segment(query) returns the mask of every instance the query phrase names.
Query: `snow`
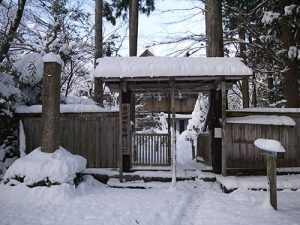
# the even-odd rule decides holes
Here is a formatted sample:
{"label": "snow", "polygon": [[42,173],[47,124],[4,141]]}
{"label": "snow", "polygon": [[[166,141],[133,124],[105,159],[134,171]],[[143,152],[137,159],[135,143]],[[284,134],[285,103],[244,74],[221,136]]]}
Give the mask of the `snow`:
{"label": "snow", "polygon": [[284,7],[284,11],[286,16],[294,14],[293,13],[293,11],[296,7],[296,5],[292,4]]}
{"label": "snow", "polygon": [[245,108],[243,109],[227,110],[227,112],[257,112],[274,113],[300,113],[300,108]]}
{"label": "snow", "polygon": [[192,141],[193,141],[195,147],[196,145],[197,147],[197,139],[199,135],[200,132],[203,131],[204,125],[208,111],[209,105],[207,97],[205,96],[201,93],[202,94],[199,94],[193,111],[192,114],[192,118],[188,121],[186,137]]}
{"label": "snow", "polygon": [[237,117],[229,117],[226,119],[226,123],[232,123],[247,124],[251,124],[270,125],[279,125],[290,126],[294,126],[296,125],[295,121],[291,118],[287,116],[267,115],[249,115],[251,116]]}
{"label": "snow", "polygon": [[[268,193],[264,191],[252,191],[248,188],[264,188],[268,185],[265,177],[224,177],[214,174],[217,178],[218,182],[204,182],[198,179],[194,181],[178,181],[175,187],[170,189],[170,182],[151,182],[137,181],[120,183],[117,179],[111,178],[106,185],[98,182],[90,176],[84,176],[84,181],[76,188],[71,185],[64,184],[55,186],[29,188],[23,184],[12,186],[0,184],[0,212],[1,224],[20,225],[62,224],[67,225],[94,225],[98,224],[115,225],[141,224],[146,225],[158,224],[167,225],[202,225],[206,224],[225,225],[241,224],[254,225],[260,224],[269,225],[294,225],[299,224],[300,212],[300,191],[285,190],[278,192],[278,210],[275,211],[267,205]],[[178,152],[178,169],[177,177],[187,177],[197,175],[203,177],[212,175],[199,171],[202,164],[198,164],[191,160],[191,146],[183,134],[177,138]],[[278,176],[278,188],[296,189],[300,187],[300,174],[288,176]],[[172,177],[172,171],[136,171],[127,175],[147,176]],[[117,176],[119,172],[115,169],[100,169],[90,168],[85,169],[84,173],[98,173]],[[239,189],[227,195],[221,190],[219,182],[231,188]],[[129,189],[125,187],[138,187],[146,189]],[[124,187],[122,188],[111,188],[110,186]],[[198,168],[195,172],[186,168],[194,169]]]}
{"label": "snow", "polygon": [[[54,186],[50,188],[44,187],[29,188],[24,185],[19,185],[12,187],[0,184],[0,210],[1,224],[20,225],[62,224],[67,225],[94,225],[98,224],[115,225],[141,224],[146,225],[158,224],[167,225],[202,225],[206,224],[223,225],[243,224],[252,225],[262,224],[267,225],[294,225],[299,224],[300,212],[300,191],[284,191],[278,192],[278,212],[264,205],[268,192],[260,191],[238,190],[229,194],[223,193],[217,183],[206,183],[202,181],[193,181],[177,182],[176,188],[169,190],[169,183],[149,183],[152,189],[127,189],[111,188],[96,181],[88,175],[76,189],[69,185]],[[118,184],[115,179],[111,184]]]}
{"label": "snow", "polygon": [[[60,112],[63,113],[87,113],[92,112],[90,113],[97,112],[118,112],[118,110],[116,107],[111,109],[107,109],[100,107],[96,105],[78,104],[61,104],[60,107]],[[27,106],[24,105],[16,107],[16,113],[42,113],[42,105],[37,105]]]}
{"label": "snow", "polygon": [[94,71],[94,77],[113,78],[118,78],[149,77],[164,77],[199,76],[220,76],[231,75],[233,76],[252,75],[252,71],[237,58],[227,58],[221,57],[217,58],[210,57],[208,58],[200,57],[132,57],[108,57],[104,58],[101,58],[97,60],[98,65]]}
{"label": "snow", "polygon": [[[0,96],[2,95],[3,97],[8,98],[12,95],[19,95],[21,93],[20,90],[15,87],[15,83],[12,76],[7,74],[2,74],[1,72],[0,77]],[[1,101],[1,97],[0,99]]]}
{"label": "snow", "polygon": [[43,60],[44,64],[46,62],[55,62],[62,65],[62,63],[63,63],[61,58],[60,56],[55,54],[51,52],[46,54],[43,56]]}
{"label": "snow", "polygon": [[[263,189],[267,190],[269,186],[266,176],[245,176],[239,177],[229,176],[225,177],[221,176],[217,176],[217,181],[219,182],[225,187],[229,190],[237,189],[242,190],[259,189]],[[277,174],[277,188],[280,189],[292,190],[299,189],[300,185],[300,175],[282,175],[278,176]]]}
{"label": "snow", "polygon": [[255,139],[254,145],[259,148],[266,151],[270,152],[274,152],[276,153],[281,152],[285,152],[285,150],[279,141],[271,139],[257,139],[256,141]]}
{"label": "snow", "polygon": [[288,55],[289,59],[296,59],[298,54],[298,50],[296,46],[290,46],[289,48]]}
{"label": "snow", "polygon": [[18,159],[9,167],[4,176],[4,180],[10,180],[16,177],[24,177],[24,183],[27,185],[32,185],[40,181],[44,181],[48,178],[51,183],[61,183],[59,184],[67,183],[72,184],[77,172],[78,173],[83,172],[86,166],[87,160],[81,156],[74,155],[69,152],[61,147],[53,153],[48,153],[42,152],[40,148],[37,148],[27,155],[23,157]]}
{"label": "snow", "polygon": [[280,14],[281,13],[278,13],[270,11],[266,11],[265,13],[264,11],[264,15],[261,21],[262,21],[262,23],[266,24],[270,24],[275,20],[279,18]]}
{"label": "snow", "polygon": [[27,154],[25,153],[26,147],[26,138],[23,124],[21,120],[20,119],[19,126],[19,147],[20,157],[23,157]]}
{"label": "snow", "polygon": [[33,86],[34,86],[40,82],[42,78],[43,74],[43,58],[41,54],[37,53],[29,53],[31,54],[24,55],[19,62],[18,62],[14,65],[16,69],[20,74],[19,78],[18,78],[21,83],[27,84]]}

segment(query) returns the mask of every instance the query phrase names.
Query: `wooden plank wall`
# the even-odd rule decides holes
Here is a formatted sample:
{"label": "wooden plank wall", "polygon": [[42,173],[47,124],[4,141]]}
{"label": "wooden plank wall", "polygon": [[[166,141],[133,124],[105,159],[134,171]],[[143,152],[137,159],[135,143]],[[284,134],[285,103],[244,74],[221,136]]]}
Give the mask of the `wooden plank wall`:
{"label": "wooden plank wall", "polygon": [[[60,121],[60,145],[62,146],[74,154],[81,155],[87,159],[89,168],[117,168],[119,126],[119,122],[118,112],[111,112],[107,113],[68,113],[61,114]],[[27,153],[40,146],[41,138],[41,114],[18,114],[18,117],[23,120],[26,138],[26,151]]]}
{"label": "wooden plank wall", "polygon": [[[226,124],[226,135],[227,157],[227,169],[266,169],[264,158],[253,144],[255,140],[259,138],[274,139],[279,140],[286,150],[286,152],[283,159],[278,159],[277,162],[278,167],[300,167],[300,114],[293,113],[293,114],[282,114],[277,113],[277,115],[285,115],[294,119],[296,123],[295,127],[281,126],[246,124]],[[255,114],[266,115],[269,113],[240,113],[242,112],[234,113],[230,112],[228,116],[230,117],[251,115]],[[273,116],[276,113],[272,113]]]}
{"label": "wooden plank wall", "polygon": [[[144,100],[144,105],[143,110],[145,111],[149,111],[153,113],[168,112],[169,108],[169,99],[167,98],[163,98],[160,100],[156,98],[150,99],[152,98],[148,98]],[[176,113],[191,113],[193,110],[198,96],[196,95],[189,95],[181,98],[176,98],[175,103],[175,109]]]}

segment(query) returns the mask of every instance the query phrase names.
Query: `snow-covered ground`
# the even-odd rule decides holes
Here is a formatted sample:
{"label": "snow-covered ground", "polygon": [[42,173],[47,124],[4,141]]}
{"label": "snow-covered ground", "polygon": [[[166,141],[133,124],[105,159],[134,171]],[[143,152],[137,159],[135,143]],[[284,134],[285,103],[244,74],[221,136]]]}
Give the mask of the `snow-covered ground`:
{"label": "snow-covered ground", "polygon": [[300,224],[300,191],[283,191],[278,193],[278,211],[273,210],[266,202],[268,192],[258,191],[237,190],[229,194],[223,193],[218,184],[199,181],[192,181],[178,182],[175,189],[170,189],[170,183],[156,183],[152,189],[125,189],[111,188],[94,180],[90,177],[85,177],[85,182],[75,189],[67,185],[58,186],[49,188],[43,187],[29,188],[22,185],[11,187],[0,184],[0,212],[1,224],[42,225],[42,224],[87,225],[99,224],[108,225],[154,224],[173,225],[196,224],[216,224],[229,225],[240,224],[289,225]]}
{"label": "snow-covered ground", "polygon": [[[216,176],[218,182],[204,182],[198,178],[194,181],[187,181],[177,182],[176,186],[171,189],[171,183],[134,181],[132,186],[143,187],[147,189],[113,188],[109,186],[121,186],[117,179],[110,179],[107,186],[95,180],[90,176],[84,176],[84,181],[77,188],[66,183],[58,186],[29,188],[23,184],[12,186],[0,184],[0,224],[7,225],[106,225],[132,225],[136,224],[151,225],[194,225],[198,224],[211,225],[215,224],[230,225],[261,225],[300,225],[300,191],[285,190],[278,192],[278,211],[273,210],[268,203],[268,191],[252,191],[247,189],[265,187],[266,183],[266,177],[226,177]],[[178,176],[184,176],[194,173],[200,177],[207,176],[199,170],[204,166],[191,161],[190,143],[184,140],[184,134],[178,137]],[[290,176],[282,176],[278,181],[281,188],[299,188],[300,175],[292,175]],[[239,189],[229,194],[222,192],[219,181],[229,188],[237,188]],[[138,171],[139,176],[154,175],[154,171]],[[157,174],[163,177],[172,175],[170,171],[162,171]],[[116,171],[107,170],[107,172],[115,175]],[[106,170],[93,169],[94,172]],[[192,171],[186,169],[197,169]],[[127,184],[122,186],[131,186]],[[291,187],[286,184],[291,184]]]}

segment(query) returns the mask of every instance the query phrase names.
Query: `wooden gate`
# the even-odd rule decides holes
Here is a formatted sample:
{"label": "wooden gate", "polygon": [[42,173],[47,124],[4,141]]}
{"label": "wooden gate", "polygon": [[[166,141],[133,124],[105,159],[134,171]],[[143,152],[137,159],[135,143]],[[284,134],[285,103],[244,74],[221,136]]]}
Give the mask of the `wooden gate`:
{"label": "wooden gate", "polygon": [[132,166],[171,166],[170,135],[168,134],[153,134],[133,133],[132,156]]}

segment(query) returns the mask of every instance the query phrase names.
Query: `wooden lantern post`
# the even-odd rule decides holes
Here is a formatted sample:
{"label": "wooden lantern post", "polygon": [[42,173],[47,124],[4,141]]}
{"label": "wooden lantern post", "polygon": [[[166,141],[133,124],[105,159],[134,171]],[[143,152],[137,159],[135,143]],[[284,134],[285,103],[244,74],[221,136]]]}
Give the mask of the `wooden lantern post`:
{"label": "wooden lantern post", "polygon": [[[276,161],[277,157],[282,157],[285,151],[285,150],[279,142],[275,140],[267,139],[257,139],[254,143],[256,147],[258,147],[262,154],[265,155],[267,164],[267,174],[269,187],[268,188],[270,195],[270,203],[272,207],[276,210],[277,210],[277,189],[276,168]],[[274,143],[278,145],[276,147],[279,149],[271,149],[267,146],[270,146],[275,147]]]}

